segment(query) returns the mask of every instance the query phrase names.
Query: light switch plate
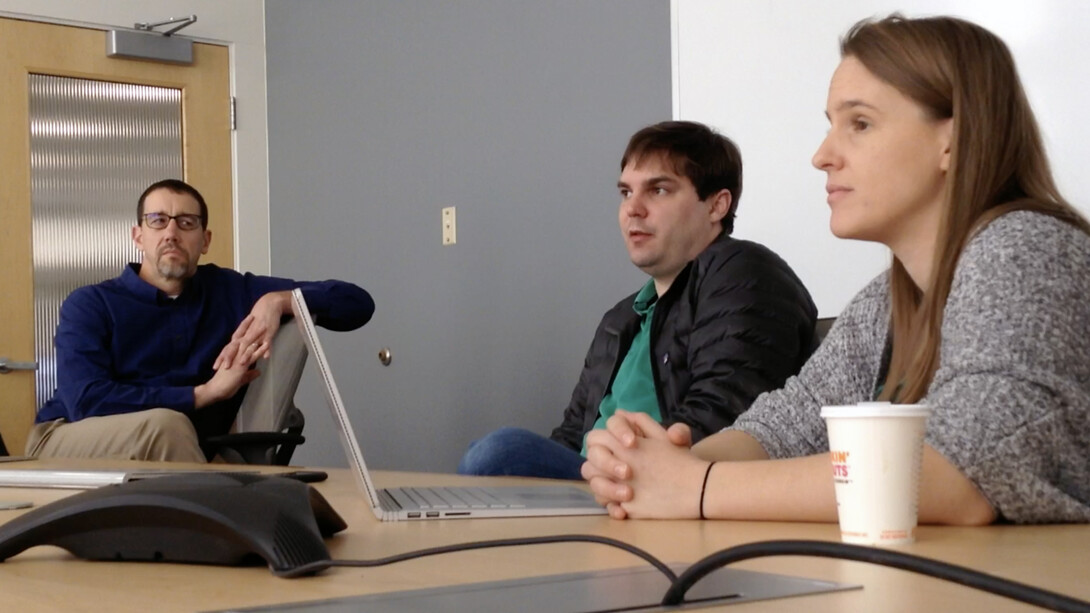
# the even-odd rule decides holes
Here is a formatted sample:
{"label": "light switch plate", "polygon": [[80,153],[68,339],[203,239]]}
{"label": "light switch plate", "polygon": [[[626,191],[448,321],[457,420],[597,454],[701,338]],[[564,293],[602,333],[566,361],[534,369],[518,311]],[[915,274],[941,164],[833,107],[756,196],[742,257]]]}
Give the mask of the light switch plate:
{"label": "light switch plate", "polygon": [[456,217],[455,206],[442,208],[442,246],[452,245],[456,243]]}

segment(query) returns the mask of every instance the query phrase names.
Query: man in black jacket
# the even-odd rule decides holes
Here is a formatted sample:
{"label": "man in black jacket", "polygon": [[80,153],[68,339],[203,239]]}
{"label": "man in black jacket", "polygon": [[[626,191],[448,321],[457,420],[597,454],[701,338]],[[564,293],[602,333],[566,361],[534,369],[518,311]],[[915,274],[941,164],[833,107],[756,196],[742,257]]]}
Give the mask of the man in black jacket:
{"label": "man in black jacket", "polygon": [[670,121],[644,128],[633,136],[621,160],[619,223],[631,261],[651,277],[642,289],[607,312],[597,330],[562,424],[547,438],[520,428],[502,428],[471,444],[458,469],[459,473],[581,479],[585,434],[604,425],[617,409],[647,413],[666,427],[679,421],[690,426],[694,442],[729,425],[764,391],[776,389],[797,372],[813,350],[816,309],[806,289],[782,258],[757,243],[730,238],[741,189],[741,155],[732,141],[699,123]]}

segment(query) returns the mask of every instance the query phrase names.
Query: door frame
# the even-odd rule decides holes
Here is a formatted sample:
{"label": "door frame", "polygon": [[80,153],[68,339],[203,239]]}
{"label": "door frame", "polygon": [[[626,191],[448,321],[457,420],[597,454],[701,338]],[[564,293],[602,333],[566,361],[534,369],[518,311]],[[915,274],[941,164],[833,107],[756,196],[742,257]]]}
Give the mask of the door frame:
{"label": "door frame", "polygon": [[145,0],[139,3],[119,2],[112,0],[0,0],[0,16],[17,19],[103,30],[132,28],[135,23],[193,14],[198,15],[198,21],[179,33],[196,41],[226,46],[229,53],[231,94],[237,101],[238,123],[232,133],[233,158],[232,163],[234,219],[243,223],[235,223],[233,259],[238,270],[261,274],[271,274],[268,159],[268,134],[265,41],[265,0]]}
{"label": "door frame", "polygon": [[[30,74],[39,74],[113,81],[179,89],[181,94],[183,177],[199,186],[215,211],[210,226],[222,232],[220,241],[213,241],[206,261],[234,267],[234,220],[230,112],[230,65],[227,47],[205,43],[195,44],[193,66],[168,65],[134,60],[108,58],[105,54],[105,31],[75,26],[17,19],[2,20],[6,69],[0,75],[0,109],[0,132],[10,137],[0,145],[5,165],[0,186],[0,240],[4,245],[4,268],[10,271],[8,291],[0,299],[0,313],[10,321],[29,324],[9,326],[0,331],[0,351],[16,361],[36,361],[33,253],[31,241],[32,211],[28,82]],[[5,405],[0,412],[0,427],[10,450],[22,450],[37,404],[34,377],[31,371],[18,371],[0,376]]]}

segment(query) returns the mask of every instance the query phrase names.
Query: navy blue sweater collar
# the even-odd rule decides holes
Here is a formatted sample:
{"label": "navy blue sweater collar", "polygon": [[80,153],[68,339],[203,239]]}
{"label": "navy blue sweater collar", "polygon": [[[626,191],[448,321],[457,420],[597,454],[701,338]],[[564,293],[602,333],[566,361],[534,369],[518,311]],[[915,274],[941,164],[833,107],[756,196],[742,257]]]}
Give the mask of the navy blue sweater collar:
{"label": "navy blue sweater collar", "polygon": [[[162,304],[170,301],[169,297],[163,292],[139,276],[140,263],[129,263],[123,271],[120,280],[124,287],[140,300],[149,303]],[[200,294],[202,273],[209,264],[199,266],[194,276],[187,280],[178,300],[188,300]]]}

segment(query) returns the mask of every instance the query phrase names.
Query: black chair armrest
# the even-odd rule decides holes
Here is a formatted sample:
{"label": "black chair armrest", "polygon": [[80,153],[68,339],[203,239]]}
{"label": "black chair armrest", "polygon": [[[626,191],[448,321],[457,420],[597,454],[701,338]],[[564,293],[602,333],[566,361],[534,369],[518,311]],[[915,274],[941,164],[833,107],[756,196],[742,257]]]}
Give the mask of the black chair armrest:
{"label": "black chair armrest", "polygon": [[245,432],[206,437],[205,442],[215,448],[222,459],[230,463],[287,465],[296,446],[303,444],[306,440],[303,435],[291,432]]}

